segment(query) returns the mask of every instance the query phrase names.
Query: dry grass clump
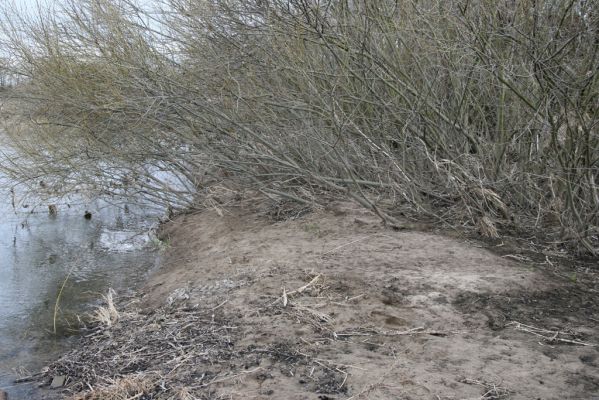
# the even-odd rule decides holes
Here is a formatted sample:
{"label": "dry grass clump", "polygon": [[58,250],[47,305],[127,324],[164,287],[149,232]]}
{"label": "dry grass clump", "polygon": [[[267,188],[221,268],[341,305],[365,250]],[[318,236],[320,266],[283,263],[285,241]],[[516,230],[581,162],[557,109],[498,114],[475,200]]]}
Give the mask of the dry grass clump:
{"label": "dry grass clump", "polygon": [[478,231],[481,236],[491,238],[498,238],[499,236],[497,228],[493,222],[489,217],[485,215],[479,220],[478,225]]}
{"label": "dry grass clump", "polygon": [[[29,20],[8,9],[3,28],[7,40],[1,44],[12,56],[11,68],[25,79],[14,95],[22,100],[14,127],[28,121],[28,136],[7,126],[17,155],[1,168],[17,180],[35,184],[42,176],[55,193],[84,188],[100,193],[143,197],[148,201],[180,208],[198,206],[193,197],[210,182],[233,179],[265,196],[312,205],[324,204],[330,197],[350,199],[375,212],[385,223],[397,227],[400,212],[423,216],[451,225],[474,229],[484,220],[484,234],[494,237],[506,230],[534,233],[541,239],[595,255],[599,250],[599,133],[599,58],[597,54],[599,15],[593,2],[578,0],[533,1],[383,0],[342,1],[266,0],[218,0],[207,2],[157,0],[147,10],[131,0],[63,0],[59,18],[48,13]],[[204,206],[222,208],[209,193]],[[491,228],[486,216],[495,222],[496,232]]]}
{"label": "dry grass clump", "polygon": [[126,400],[142,398],[152,392],[157,383],[157,379],[142,373],[143,374],[129,375],[123,378],[113,379],[109,379],[107,384],[89,391],[82,394],[76,394],[72,396],[72,400]]}
{"label": "dry grass clump", "polygon": [[91,314],[91,322],[104,327],[109,328],[118,322],[119,318],[119,313],[115,306],[114,299],[114,295],[116,294],[113,289],[109,289],[108,293],[105,295],[101,295],[106,305],[97,307]]}

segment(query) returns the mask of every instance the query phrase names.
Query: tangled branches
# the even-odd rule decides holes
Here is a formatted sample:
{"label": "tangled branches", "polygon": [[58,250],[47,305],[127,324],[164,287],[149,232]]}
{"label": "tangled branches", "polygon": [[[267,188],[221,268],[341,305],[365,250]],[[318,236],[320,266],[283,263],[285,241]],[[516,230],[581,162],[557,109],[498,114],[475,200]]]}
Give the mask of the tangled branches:
{"label": "tangled branches", "polygon": [[49,175],[63,191],[89,183],[101,192],[143,196],[179,207],[193,207],[193,196],[210,178],[232,177],[270,197],[282,197],[305,203],[321,203],[328,196],[351,198],[374,212],[390,225],[396,225],[398,210],[409,211],[449,224],[472,227],[493,238],[508,230],[525,232],[593,254],[598,251],[599,197],[597,190],[598,133],[598,14],[594,3],[575,0],[509,2],[417,1],[269,0],[202,1],[162,0],[145,10],[132,0],[66,0],[59,16],[40,15],[35,19],[4,22],[6,48],[13,53],[14,69],[29,79],[13,92],[22,105],[8,131],[19,161],[4,164],[4,170],[23,181]]}

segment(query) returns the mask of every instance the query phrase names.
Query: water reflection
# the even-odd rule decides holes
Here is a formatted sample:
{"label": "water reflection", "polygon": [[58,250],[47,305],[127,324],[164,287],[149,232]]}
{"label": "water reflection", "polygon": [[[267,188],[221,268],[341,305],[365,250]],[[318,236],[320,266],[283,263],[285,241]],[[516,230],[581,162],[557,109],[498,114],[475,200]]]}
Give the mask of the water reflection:
{"label": "water reflection", "polygon": [[[148,232],[158,219],[159,211],[129,206],[128,210],[102,201],[76,204],[76,199],[64,199],[58,204],[57,215],[50,215],[46,204],[36,206],[19,204],[13,209],[12,194],[6,189],[0,189],[0,298],[0,388],[5,388],[13,398],[31,398],[31,389],[23,385],[11,386],[14,370],[21,367],[34,371],[68,347],[70,339],[52,334],[54,306],[60,289],[65,281],[57,319],[61,332],[67,331],[89,304],[96,301],[112,287],[121,295],[132,289],[135,283],[141,281],[149,269],[155,265],[156,255],[147,249]],[[87,220],[84,216],[86,210],[91,212],[92,218]]]}

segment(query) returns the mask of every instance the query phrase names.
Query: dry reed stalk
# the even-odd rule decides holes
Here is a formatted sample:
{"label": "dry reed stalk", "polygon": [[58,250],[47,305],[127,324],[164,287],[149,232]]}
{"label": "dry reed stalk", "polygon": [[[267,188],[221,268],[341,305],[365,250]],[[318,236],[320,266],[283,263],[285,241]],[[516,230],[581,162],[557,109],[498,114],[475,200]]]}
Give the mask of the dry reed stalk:
{"label": "dry reed stalk", "polygon": [[97,324],[106,328],[110,328],[119,321],[119,313],[115,306],[114,297],[116,294],[113,289],[109,289],[107,295],[102,295],[105,305],[97,307],[92,313],[91,318],[92,323]]}

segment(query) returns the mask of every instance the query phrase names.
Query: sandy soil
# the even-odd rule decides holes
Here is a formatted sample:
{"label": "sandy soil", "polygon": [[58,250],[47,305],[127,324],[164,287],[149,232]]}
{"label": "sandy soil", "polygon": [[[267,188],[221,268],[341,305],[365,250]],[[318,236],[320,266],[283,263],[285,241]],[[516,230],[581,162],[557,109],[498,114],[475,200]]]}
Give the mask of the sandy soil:
{"label": "sandy soil", "polygon": [[[562,278],[533,262],[523,262],[488,251],[479,243],[421,231],[394,231],[383,228],[375,217],[349,204],[332,204],[327,210],[275,209],[241,200],[235,207],[180,216],[165,226],[161,234],[167,245],[165,264],[141,290],[139,302],[129,306],[119,324],[92,335],[90,346],[103,346],[104,359],[112,357],[111,369],[91,368],[91,373],[77,375],[77,362],[91,364],[93,356],[71,355],[52,367],[50,374],[72,374],[74,383],[85,378],[92,386],[145,375],[160,377],[144,388],[142,398],[230,399],[589,399],[599,395],[599,347],[591,345],[599,343],[599,298],[596,285]],[[134,354],[158,354],[154,362],[119,355],[126,346]],[[171,358],[164,356],[169,346],[179,350]]]}

